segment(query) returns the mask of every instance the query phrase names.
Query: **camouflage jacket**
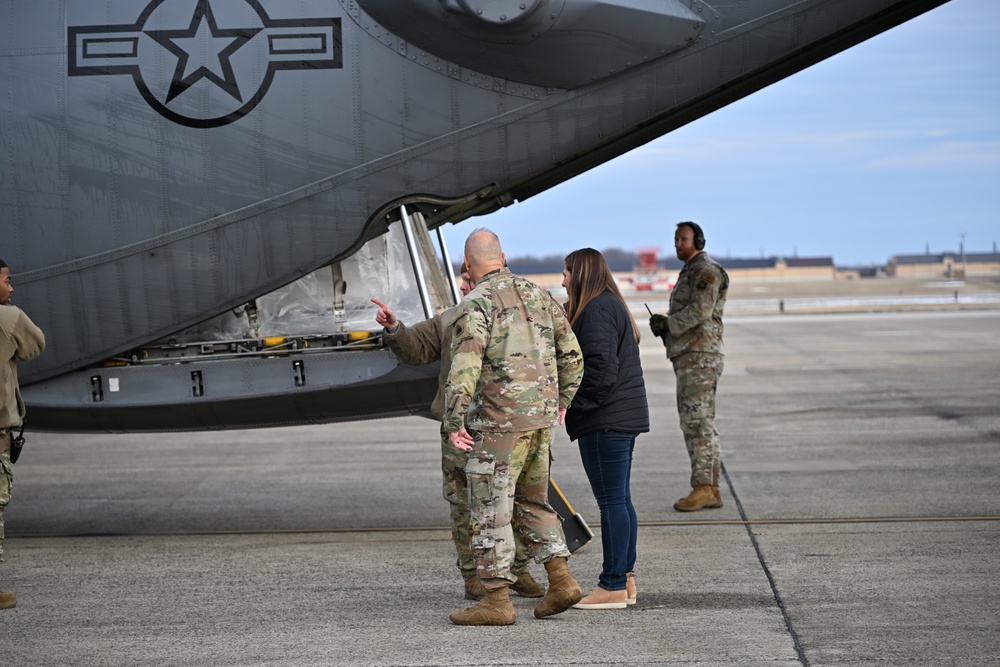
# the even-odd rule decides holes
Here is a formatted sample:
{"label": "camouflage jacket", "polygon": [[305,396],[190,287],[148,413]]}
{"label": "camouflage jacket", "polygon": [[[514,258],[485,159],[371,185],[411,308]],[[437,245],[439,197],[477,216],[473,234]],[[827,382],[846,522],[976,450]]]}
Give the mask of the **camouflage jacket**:
{"label": "camouflage jacket", "polygon": [[444,413],[444,388],[451,365],[452,352],[451,345],[455,322],[460,314],[459,307],[455,306],[429,319],[408,327],[401,320],[394,333],[382,333],[390,348],[405,365],[424,365],[440,360],[439,387],[430,408],[431,412],[435,419],[442,420]]}
{"label": "camouflage jacket", "polygon": [[502,268],[485,275],[460,305],[462,312],[456,323],[452,346],[452,363],[445,390],[445,427],[448,432],[459,432],[462,428],[488,432],[520,432],[555,426],[558,409],[569,407],[583,377],[583,357],[575,335],[561,306],[542,288]]}
{"label": "camouflage jacket", "polygon": [[44,350],[45,342],[43,333],[28,317],[25,313],[15,306],[0,305],[0,428],[5,429],[20,426],[25,415],[25,409],[19,390],[16,361],[20,359],[26,361],[35,358]]}
{"label": "camouflage jacket", "polygon": [[668,333],[664,338],[668,358],[673,359],[682,354],[692,351],[719,354],[724,354],[722,317],[729,284],[729,277],[723,268],[702,251],[686,263],[681,271],[670,297],[668,319]]}

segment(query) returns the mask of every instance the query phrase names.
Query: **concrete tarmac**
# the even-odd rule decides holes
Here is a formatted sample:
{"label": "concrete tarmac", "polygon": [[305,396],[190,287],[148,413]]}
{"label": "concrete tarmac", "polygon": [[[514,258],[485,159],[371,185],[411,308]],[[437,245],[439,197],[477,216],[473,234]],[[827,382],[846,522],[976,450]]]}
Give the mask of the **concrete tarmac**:
{"label": "concrete tarmac", "polygon": [[[447,614],[465,605],[447,524],[448,508],[441,496],[437,426],[426,419],[410,418],[270,430],[148,435],[32,434],[15,474],[0,588],[18,593],[18,607],[0,612],[0,664],[11,667],[154,665],[408,665],[1000,665],[1000,311],[728,317],[726,322],[727,358],[717,401],[724,459],[723,508],[681,514],[671,504],[688,491],[689,466],[677,422],[673,373],[646,326],[642,353],[653,431],[637,439],[632,491],[639,518],[638,605],[623,611],[570,611],[542,621],[532,617],[534,600],[514,598],[518,623],[501,629],[452,626]],[[585,591],[595,586],[602,559],[598,512],[574,444],[557,428],[553,477],[598,535],[569,561]]]}

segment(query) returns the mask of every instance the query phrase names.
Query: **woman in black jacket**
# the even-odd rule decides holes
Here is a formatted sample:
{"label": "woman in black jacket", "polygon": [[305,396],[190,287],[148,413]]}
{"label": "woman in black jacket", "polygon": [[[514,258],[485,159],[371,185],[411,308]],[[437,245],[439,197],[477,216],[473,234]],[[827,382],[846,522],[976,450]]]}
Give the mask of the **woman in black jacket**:
{"label": "woman in black jacket", "polygon": [[637,516],[631,500],[630,477],[633,451],[636,435],[649,431],[648,409],[638,347],[639,335],[635,321],[618,289],[605,259],[598,251],[585,247],[566,256],[563,285],[568,291],[566,310],[584,355],[584,374],[582,383],[566,415],[566,429],[571,440],[578,440],[582,461],[600,510],[604,562],[597,587],[574,607],[585,609],[618,609],[636,602],[634,571],[636,558]]}

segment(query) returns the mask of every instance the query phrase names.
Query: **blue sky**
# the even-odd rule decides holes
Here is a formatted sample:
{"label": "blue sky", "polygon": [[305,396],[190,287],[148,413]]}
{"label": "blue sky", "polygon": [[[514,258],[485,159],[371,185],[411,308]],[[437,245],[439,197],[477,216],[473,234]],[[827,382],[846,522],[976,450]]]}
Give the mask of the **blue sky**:
{"label": "blue sky", "polygon": [[953,0],[947,4],[737,102],[548,191],[490,215],[445,228],[452,255],[459,257],[466,235],[480,225],[497,231],[508,256],[562,254],[583,246],[632,250],[640,246],[660,246],[663,254],[671,254],[674,222],[691,219],[704,227],[709,253],[720,257],[831,256],[839,266],[884,264],[893,254],[958,251],[963,232],[966,252],[991,251],[1000,241],[1000,0]]}

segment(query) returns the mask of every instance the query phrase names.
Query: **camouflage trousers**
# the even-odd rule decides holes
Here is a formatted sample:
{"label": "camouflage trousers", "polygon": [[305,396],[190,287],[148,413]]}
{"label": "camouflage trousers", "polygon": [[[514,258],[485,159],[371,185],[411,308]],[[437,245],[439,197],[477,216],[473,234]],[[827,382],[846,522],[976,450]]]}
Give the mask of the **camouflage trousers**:
{"label": "camouflage trousers", "polygon": [[479,576],[487,590],[517,581],[512,569],[515,553],[515,534],[536,562],[544,563],[554,557],[570,555],[559,517],[548,502],[548,485],[550,460],[551,430],[546,428],[525,432],[503,433],[471,433],[475,441],[465,470],[468,481],[470,499],[469,503],[472,526],[472,549]]}
{"label": "camouflage trousers", "polygon": [[681,428],[691,463],[691,487],[703,485],[718,486],[720,471],[720,444],[719,435],[715,425],[717,383],[723,371],[723,356],[718,354],[689,352],[672,359],[676,380],[677,406]]}
{"label": "camouflage trousers", "polygon": [[0,447],[5,447],[4,451],[0,452],[0,562],[3,562],[4,520],[4,515],[6,508],[10,501],[13,483],[12,466],[10,459],[9,440],[9,436],[5,435],[0,435]]}
{"label": "camouflage trousers", "polygon": [[[450,505],[451,531],[457,554],[457,566],[465,579],[476,574],[476,564],[471,547],[471,519],[469,505],[469,489],[465,470],[469,457],[469,453],[458,449],[449,441],[447,432],[442,428],[442,453],[443,495]],[[516,576],[523,574],[529,570],[531,555],[521,541],[515,536],[515,556],[511,571]]]}

